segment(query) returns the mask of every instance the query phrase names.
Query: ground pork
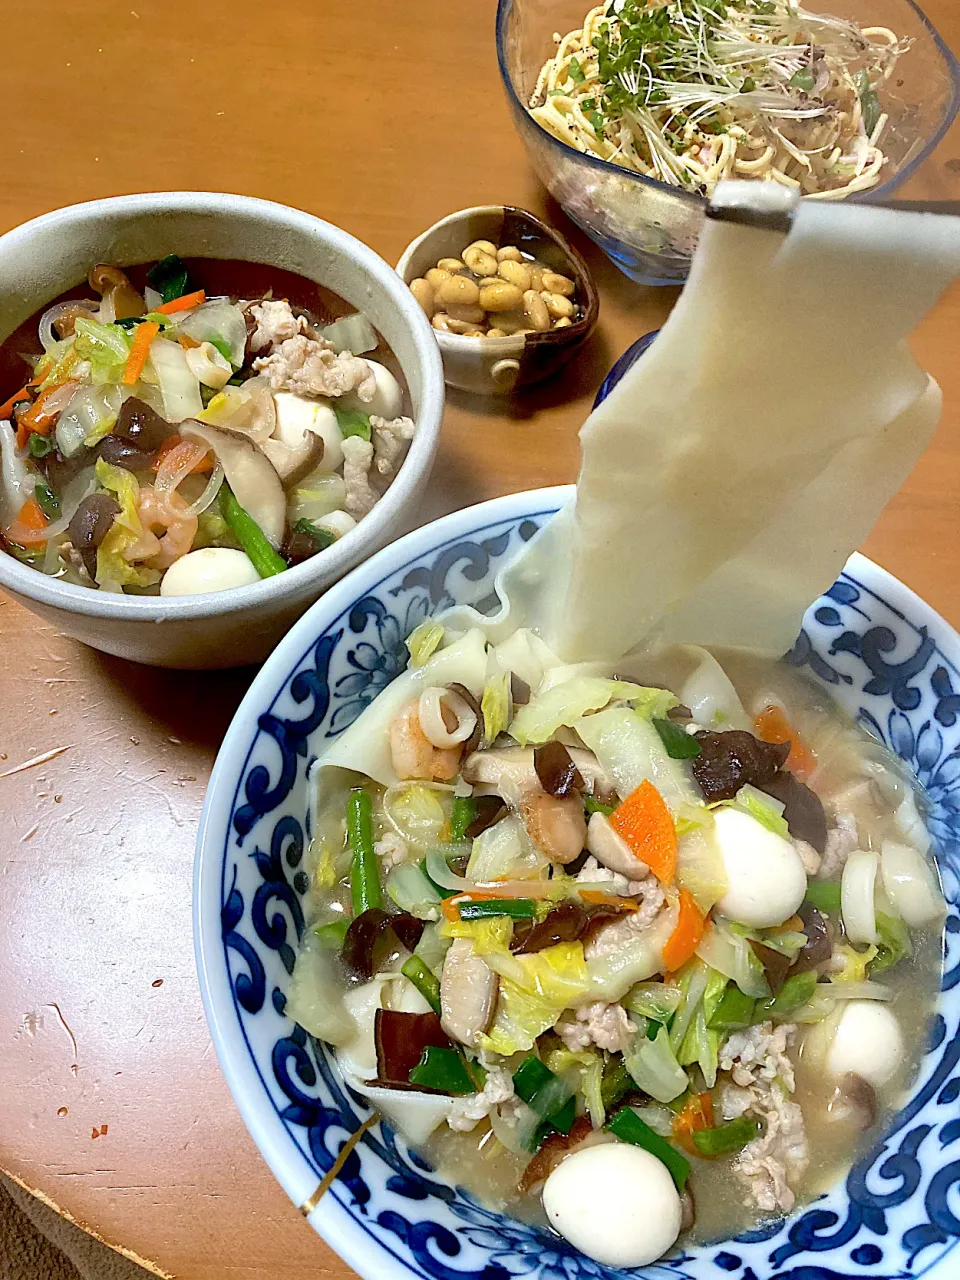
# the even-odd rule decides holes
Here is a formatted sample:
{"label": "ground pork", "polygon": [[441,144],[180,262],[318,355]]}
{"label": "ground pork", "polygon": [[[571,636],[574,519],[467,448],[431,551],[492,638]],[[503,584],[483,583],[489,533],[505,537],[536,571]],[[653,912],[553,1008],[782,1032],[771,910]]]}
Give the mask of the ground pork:
{"label": "ground pork", "polygon": [[267,350],[286,340],[307,332],[309,326],[303,317],[294,316],[288,300],[265,300],[250,304],[249,311],[257,323],[249,341],[250,350],[255,353]]}
{"label": "ground pork", "polygon": [[794,1187],[805,1170],[809,1156],[802,1111],[788,1096],[794,1088],[794,1069],[785,1052],[797,1029],[787,1024],[775,1028],[768,1022],[730,1035],[720,1051],[720,1068],[733,1077],[719,1084],[719,1108],[725,1122],[743,1115],[754,1115],[763,1121],[764,1130],[744,1148],[734,1164],[734,1171],[761,1210],[789,1212],[795,1203]]}
{"label": "ground pork", "polygon": [[645,891],[647,887],[647,880],[630,880],[621,874],[603,866],[594,857],[590,856],[586,860],[581,870],[576,877],[577,881],[583,883],[599,883],[608,884],[613,892],[621,896],[633,897]]}
{"label": "ground pork", "polygon": [[638,894],[638,910],[601,927],[584,947],[585,958],[589,960],[608,955],[630,944],[650,926],[664,905],[665,895],[657,880],[651,876],[641,884]]}
{"label": "ground pork", "polygon": [[472,1130],[479,1121],[487,1117],[496,1105],[508,1102],[514,1095],[513,1081],[509,1072],[503,1068],[491,1065],[486,1067],[486,1078],[482,1092],[454,1099],[447,1117],[448,1126],[455,1131],[462,1132]]}
{"label": "ground pork", "polygon": [[348,352],[337,353],[326,339],[298,334],[283,341],[266,355],[254,360],[254,369],[264,375],[274,391],[287,391],[304,396],[337,397],[356,391],[360,401],[370,401],[376,391],[376,380],[368,362]]}
{"label": "ground pork", "polygon": [[613,1053],[626,1051],[637,1028],[620,1004],[599,1001],[579,1008],[575,1011],[575,1021],[557,1024],[556,1031],[568,1049],[575,1051],[594,1045],[600,1049]]}
{"label": "ground pork", "polygon": [[749,1110],[764,1120],[765,1130],[743,1148],[734,1165],[734,1171],[745,1184],[759,1209],[768,1212],[790,1212],[796,1202],[793,1188],[802,1176],[809,1161],[809,1150],[801,1107],[789,1099],[777,1083]]}
{"label": "ground pork", "polygon": [[344,461],[343,476],[346,489],[345,508],[348,514],[359,520],[375,506],[379,496],[370,483],[369,474],[374,454],[373,445],[358,436],[350,436],[343,440],[342,447]]}
{"label": "ground pork", "polygon": [[415,424],[411,419],[403,416],[390,420],[371,414],[372,441],[374,448],[374,464],[378,473],[386,478],[392,478],[397,471],[406,451],[406,447],[415,434]]}
{"label": "ground pork", "polygon": [[768,1021],[730,1034],[720,1051],[719,1060],[720,1069],[731,1074],[735,1084],[746,1087],[761,1081],[780,1080],[789,1093],[794,1089],[794,1067],[786,1052],[793,1039],[796,1029],[792,1024],[782,1024],[774,1028],[772,1023]]}
{"label": "ground pork", "polygon": [[389,870],[406,861],[410,857],[408,845],[398,834],[388,831],[374,845],[374,850],[384,869]]}
{"label": "ground pork", "polygon": [[806,841],[794,837],[792,843],[803,865],[806,874],[810,877],[816,876],[822,861],[821,856],[813,846]]}
{"label": "ground pork", "polygon": [[845,811],[836,814],[835,825],[828,830],[825,849],[818,873],[819,878],[826,879],[834,878],[843,867],[850,853],[858,847],[858,836],[856,820],[852,812]]}

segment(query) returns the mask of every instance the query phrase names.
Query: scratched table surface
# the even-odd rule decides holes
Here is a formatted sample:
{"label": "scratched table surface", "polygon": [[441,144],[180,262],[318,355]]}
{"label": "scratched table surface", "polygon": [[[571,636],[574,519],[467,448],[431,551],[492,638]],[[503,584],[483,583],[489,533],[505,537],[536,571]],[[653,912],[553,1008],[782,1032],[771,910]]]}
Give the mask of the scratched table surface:
{"label": "scratched table surface", "polygon": [[[87,650],[0,596],[0,1115],[0,1167],[107,1242],[181,1280],[261,1280],[351,1274],[288,1203],[245,1130],[224,1083],[206,1029],[195,973],[191,931],[191,890],[195,829],[215,752],[252,672],[195,676],[143,668]],[[347,0],[298,1],[276,12],[250,0],[206,7],[180,0],[11,0],[3,7],[6,60],[0,231],[62,204],[118,193],[183,188],[244,192],[298,206],[347,228],[392,261],[426,225],[453,209],[496,200],[526,206],[570,229],[536,182],[509,118],[496,70],[492,0],[379,0],[376,19]],[[508,404],[450,393],[437,466],[421,520],[495,495],[576,478],[578,431],[605,370],[633,339],[661,324],[677,295],[632,285],[574,232],[596,275],[603,303],[599,330],[583,357],[545,387]],[[956,512],[960,489],[960,290],[948,292],[914,337],[914,350],[945,391],[945,413],[934,442],[863,548],[960,626],[960,552]],[[960,128],[954,129],[904,194],[943,198],[958,192]],[[960,9],[955,0],[929,0],[927,9],[952,47],[960,49]]]}

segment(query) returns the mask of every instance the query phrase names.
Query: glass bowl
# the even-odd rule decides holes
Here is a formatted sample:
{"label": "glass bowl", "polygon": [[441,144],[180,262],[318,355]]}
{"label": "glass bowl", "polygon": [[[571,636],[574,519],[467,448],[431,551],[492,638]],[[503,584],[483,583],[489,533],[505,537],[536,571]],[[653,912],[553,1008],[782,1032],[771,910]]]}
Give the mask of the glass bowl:
{"label": "glass bowl", "polygon": [[[539,177],[570,218],[597,243],[628,277],[649,285],[680,284],[685,279],[703,218],[704,198],[583,153],[552,137],[531,118],[526,107],[544,61],[554,50],[553,34],[578,29],[591,6],[588,0],[498,0],[497,43],[500,70],[517,126]],[[870,25],[883,25],[914,41],[880,100],[891,116],[883,143],[888,159],[885,182],[849,198],[870,202],[884,199],[930,154],[954,118],[960,104],[960,65],[920,8],[910,0],[818,0],[810,8]]]}

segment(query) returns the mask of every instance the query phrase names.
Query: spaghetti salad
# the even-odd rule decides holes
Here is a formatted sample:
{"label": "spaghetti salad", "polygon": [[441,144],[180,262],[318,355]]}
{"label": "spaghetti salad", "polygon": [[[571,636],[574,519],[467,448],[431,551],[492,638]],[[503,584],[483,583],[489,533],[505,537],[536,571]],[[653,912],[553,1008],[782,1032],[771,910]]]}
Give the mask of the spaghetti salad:
{"label": "spaghetti salad", "polygon": [[735,177],[772,180],[818,198],[837,199],[877,184],[885,158],[880,143],[887,121],[876,94],[910,44],[885,27],[860,27],[846,20],[807,11],[791,0],[743,0],[736,4],[698,0],[671,0],[659,5],[640,0],[617,0],[591,10],[579,30],[556,36],[557,52],[543,65],[529,106],[532,117],[555,137],[578,150],[672,185],[709,195],[721,179]]}

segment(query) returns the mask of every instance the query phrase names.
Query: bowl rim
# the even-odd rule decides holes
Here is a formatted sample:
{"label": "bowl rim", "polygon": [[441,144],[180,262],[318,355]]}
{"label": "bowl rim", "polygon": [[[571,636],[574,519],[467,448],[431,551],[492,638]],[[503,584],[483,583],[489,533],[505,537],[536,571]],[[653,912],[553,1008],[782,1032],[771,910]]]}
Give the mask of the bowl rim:
{"label": "bowl rim", "polygon": [[[368,1232],[349,1205],[329,1195],[312,1207],[305,1202],[315,1188],[314,1174],[305,1179],[303,1155],[266,1105],[260,1090],[266,1086],[235,1010],[228,969],[222,962],[223,945],[220,916],[224,842],[229,836],[228,825],[245,767],[240,760],[249,758],[260,715],[283,693],[291,675],[322,632],[328,631],[356,600],[372,591],[406,563],[455,538],[540,508],[555,511],[574,495],[576,487],[572,483],[503,495],[446,515],[391,543],[336,584],[295,624],[267,660],[242,701],[225,734],[208,785],[197,834],[193,889],[194,946],[199,985],[209,1029],[223,1074],[248,1131],[277,1180],[318,1233],[345,1262],[367,1280],[411,1275],[411,1266]],[[852,553],[844,569],[917,624],[925,626],[940,644],[950,638],[960,655],[960,633],[908,586],[859,552]]]}
{"label": "bowl rim", "polygon": [[127,623],[198,620],[283,603],[288,596],[308,594],[314,582],[319,589],[364,559],[364,546],[380,537],[384,525],[398,519],[432,465],[439,439],[445,396],[442,362],[434,334],[420,307],[387,261],[354,235],[308,212],[277,202],[240,194],[209,191],[167,191],[114,196],[62,206],[20,224],[0,236],[0,249],[20,255],[28,253],[35,233],[100,216],[134,216],[141,220],[172,212],[257,217],[266,225],[291,227],[316,238],[329,249],[349,258],[378,284],[412,330],[415,345],[422,363],[423,385],[416,435],[396,477],[375,507],[356,527],[319,555],[270,578],[224,591],[181,597],[137,596],[99,591],[53,579],[0,550],[0,585],[31,602],[77,615]]}
{"label": "bowl rim", "polygon": [[[495,29],[497,56],[501,79],[511,107],[532,121],[546,140],[566,156],[584,162],[604,173],[615,172],[646,187],[672,195],[692,207],[706,208],[707,197],[613,164],[589,153],[580,151],[557,138],[533,120],[526,105],[517,92],[507,65],[505,49],[507,19],[517,0],[498,0]],[[939,125],[917,155],[907,164],[890,175],[888,179],[865,191],[852,193],[845,200],[868,203],[881,201],[910,177],[939,144],[960,110],[960,62],[916,0],[903,0],[913,11],[931,37],[946,66],[952,85],[952,95]]]}

